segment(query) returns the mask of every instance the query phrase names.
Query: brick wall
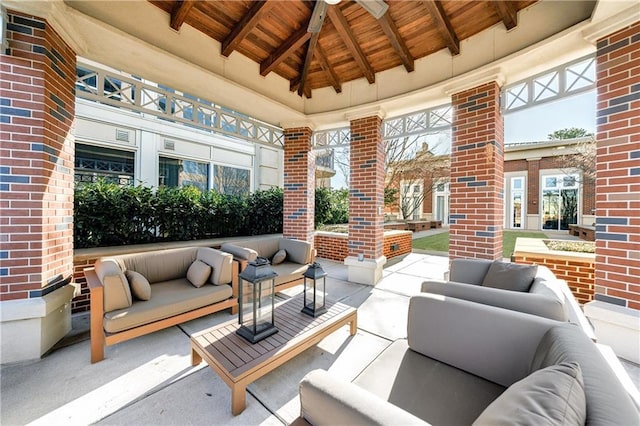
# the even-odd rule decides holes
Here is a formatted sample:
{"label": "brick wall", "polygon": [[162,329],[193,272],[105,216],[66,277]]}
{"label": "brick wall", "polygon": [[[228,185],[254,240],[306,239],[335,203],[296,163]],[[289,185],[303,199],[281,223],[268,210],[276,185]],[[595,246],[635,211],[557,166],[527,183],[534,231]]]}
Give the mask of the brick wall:
{"label": "brick wall", "polygon": [[384,205],[385,155],[381,132],[382,119],[378,116],[354,119],[350,124],[351,139],[350,144],[350,172],[349,195],[349,240],[348,244],[349,256],[356,256],[363,253],[365,259],[378,259],[384,254],[383,241],[384,219],[382,211]]}
{"label": "brick wall", "polygon": [[284,238],[295,238],[313,243],[314,233],[315,189],[315,153],[312,149],[312,131],[308,128],[291,128],[284,131],[285,140],[284,161],[284,203],[283,234]]}
{"label": "brick wall", "polygon": [[71,305],[72,313],[86,312],[90,310],[90,292],[84,274],[84,268],[94,267],[93,266],[97,258],[81,258],[75,257],[73,265],[73,274],[75,283],[79,285],[82,292],[72,300]]}
{"label": "brick wall", "polygon": [[[315,248],[317,251],[317,257],[342,262],[348,255],[347,242],[348,244],[348,235],[336,233],[318,233],[315,237]],[[412,252],[412,234],[409,230],[402,232],[395,232],[385,233],[383,239],[384,254],[388,259],[407,254]],[[398,244],[398,250],[391,250],[392,244]]]}
{"label": "brick wall", "polygon": [[594,296],[595,278],[594,268],[595,264],[594,260],[582,260],[562,258],[563,257],[538,256],[530,254],[520,255],[516,253],[514,257],[516,263],[527,264],[536,264],[543,265],[549,268],[558,279],[562,279],[566,281],[574,296],[578,303],[583,304],[593,300]]}
{"label": "brick wall", "polygon": [[73,190],[74,144],[72,133],[75,105],[75,54],[46,21],[17,13],[8,10],[7,35],[8,49],[1,54],[0,77],[0,123],[1,157],[0,177],[1,235],[0,300],[23,299],[43,296],[59,287],[53,280],[56,276],[69,277],[73,274]]}
{"label": "brick wall", "polygon": [[503,118],[500,112],[499,101],[499,86],[494,82],[452,95],[454,114],[451,173],[450,233],[449,258],[473,258],[498,259],[502,257],[502,234],[504,210],[503,195],[504,191],[503,150]]}
{"label": "brick wall", "polygon": [[529,177],[535,176],[537,178],[533,179],[529,178],[527,184],[527,214],[539,214],[540,210],[539,209],[539,184],[540,184],[539,180],[540,160],[531,160],[527,162],[527,169]]}
{"label": "brick wall", "polygon": [[597,41],[597,167],[596,190],[596,300],[640,310],[640,21],[633,25]]}

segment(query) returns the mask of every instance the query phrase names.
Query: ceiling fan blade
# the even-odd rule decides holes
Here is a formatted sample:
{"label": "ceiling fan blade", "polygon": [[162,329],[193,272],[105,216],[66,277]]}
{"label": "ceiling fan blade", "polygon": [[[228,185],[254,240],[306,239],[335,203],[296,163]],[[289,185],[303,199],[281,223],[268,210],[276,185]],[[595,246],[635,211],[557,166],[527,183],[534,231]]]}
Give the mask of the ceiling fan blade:
{"label": "ceiling fan blade", "polygon": [[328,5],[325,1],[321,0],[315,0],[315,6],[311,18],[309,22],[307,31],[311,33],[317,33],[321,30],[327,11]]}
{"label": "ceiling fan blade", "polygon": [[387,3],[383,0],[355,0],[359,5],[372,15],[376,19],[380,19],[387,11],[389,7]]}

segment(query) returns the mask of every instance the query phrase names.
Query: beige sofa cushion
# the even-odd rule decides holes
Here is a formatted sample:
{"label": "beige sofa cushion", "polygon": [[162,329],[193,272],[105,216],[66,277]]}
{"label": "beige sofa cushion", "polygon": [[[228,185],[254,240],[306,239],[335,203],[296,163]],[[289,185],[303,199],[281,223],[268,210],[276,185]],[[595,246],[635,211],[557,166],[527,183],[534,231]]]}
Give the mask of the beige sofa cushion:
{"label": "beige sofa cushion", "polygon": [[474,426],[515,425],[584,425],[586,420],[586,402],[583,379],[580,367],[577,363],[560,363],[537,371],[510,386],[507,390],[486,408],[473,424]]}
{"label": "beige sofa cushion", "polygon": [[303,264],[303,265],[295,263],[286,262],[276,265],[272,265],[272,269],[279,275],[275,279],[275,285],[277,286],[281,284],[286,283],[298,278],[302,279],[304,273],[307,269],[309,265]]}
{"label": "beige sofa cushion", "polygon": [[116,275],[108,275],[103,278],[103,285],[104,289],[103,293],[104,301],[104,311],[108,312],[119,309],[131,307],[132,303],[132,297],[129,284],[125,275],[122,272]]}
{"label": "beige sofa cushion", "polygon": [[124,273],[129,283],[131,291],[134,297],[145,302],[151,298],[151,288],[150,284],[146,278],[141,274],[133,270],[129,270]]}
{"label": "beige sofa cushion", "polygon": [[142,274],[152,284],[186,277],[188,269],[196,258],[197,248],[193,247],[175,249],[154,251],[120,256],[117,258],[123,269],[124,270],[133,270]]}
{"label": "beige sofa cushion", "polygon": [[302,264],[307,264],[311,263],[312,257],[312,245],[308,242],[300,240],[284,238],[279,238],[279,249],[284,249],[287,253],[287,261]]}
{"label": "beige sofa cushion", "polygon": [[251,248],[242,247],[238,245],[230,243],[223,243],[221,246],[221,251],[231,254],[235,257],[245,260],[250,261],[255,260],[258,256],[258,252]]}
{"label": "beige sofa cushion", "polygon": [[212,272],[210,278],[210,282],[215,285],[229,284],[232,280],[232,270],[233,255],[222,251],[210,248],[199,248],[197,252],[197,258],[212,267]]}
{"label": "beige sofa cushion", "polygon": [[212,267],[200,260],[195,260],[188,269],[187,274],[187,278],[192,285],[196,287],[202,287],[206,283],[209,278],[211,274]]}
{"label": "beige sofa cushion", "polygon": [[276,265],[280,264],[284,262],[287,256],[287,252],[283,249],[282,249],[277,252],[276,253],[271,260],[272,265]]}
{"label": "beige sofa cushion", "polygon": [[231,285],[205,285],[199,288],[195,287],[185,278],[165,282],[153,284],[153,296],[149,301],[133,303],[131,307],[106,313],[104,319],[104,328],[106,332],[114,333],[122,331],[183,313],[228,299],[232,296]]}

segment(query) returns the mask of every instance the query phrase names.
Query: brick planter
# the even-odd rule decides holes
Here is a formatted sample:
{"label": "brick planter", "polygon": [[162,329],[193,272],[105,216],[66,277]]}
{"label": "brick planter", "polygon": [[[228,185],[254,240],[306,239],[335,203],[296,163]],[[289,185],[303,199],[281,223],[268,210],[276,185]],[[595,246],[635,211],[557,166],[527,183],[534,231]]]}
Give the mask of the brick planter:
{"label": "brick planter", "polygon": [[595,278],[594,268],[595,262],[595,254],[591,253],[585,253],[550,250],[546,245],[542,239],[522,238],[517,238],[513,256],[516,263],[529,264],[537,264],[546,266],[554,273],[557,278],[565,280],[579,304],[583,304],[593,300],[594,296]]}
{"label": "brick planter", "polygon": [[[315,235],[314,245],[317,251],[317,257],[343,262],[348,255],[347,247],[348,235],[344,233],[318,231]],[[388,259],[410,253],[412,249],[412,231],[384,231],[384,256]]]}

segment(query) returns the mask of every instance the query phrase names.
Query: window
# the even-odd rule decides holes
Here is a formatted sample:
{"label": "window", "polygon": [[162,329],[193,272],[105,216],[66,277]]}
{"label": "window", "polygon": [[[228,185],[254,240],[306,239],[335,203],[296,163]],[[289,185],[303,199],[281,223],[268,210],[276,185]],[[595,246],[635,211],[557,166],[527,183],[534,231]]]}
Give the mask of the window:
{"label": "window", "polygon": [[129,185],[134,183],[134,152],[88,145],[77,143],[75,146],[75,181],[80,182],[92,182],[100,178],[123,185]]}
{"label": "window", "polygon": [[186,186],[194,186],[203,191],[208,190],[209,164],[188,160],[160,157],[159,160],[159,186],[166,186],[178,187]]}
{"label": "window", "polygon": [[242,169],[219,165],[214,165],[213,172],[213,189],[223,194],[243,196],[249,194],[250,188],[250,171],[246,169]]}
{"label": "window", "polygon": [[510,201],[509,199],[510,210],[508,227],[511,228],[520,229],[524,227],[524,187],[525,177],[520,176],[510,178]]}
{"label": "window", "polygon": [[569,224],[573,224],[577,223],[578,202],[579,188],[577,175],[561,175],[559,176],[547,176],[543,177],[542,200],[542,228],[553,230],[567,230]]}

